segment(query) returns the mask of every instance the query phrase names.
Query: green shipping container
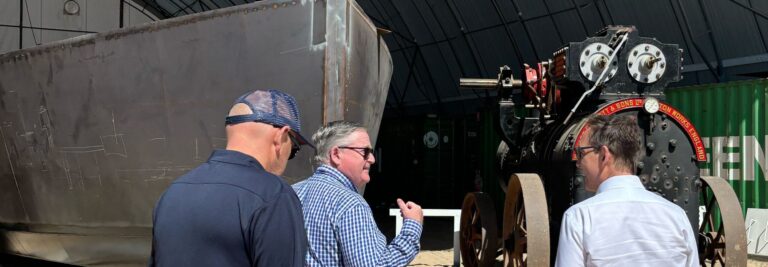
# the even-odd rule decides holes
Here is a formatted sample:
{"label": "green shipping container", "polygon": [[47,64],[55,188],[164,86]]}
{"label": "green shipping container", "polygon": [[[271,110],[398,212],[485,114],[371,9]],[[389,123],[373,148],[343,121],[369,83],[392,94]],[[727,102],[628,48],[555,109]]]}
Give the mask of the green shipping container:
{"label": "green shipping container", "polygon": [[768,95],[768,80],[761,79],[666,89],[666,101],[687,116],[695,126],[703,140],[707,153],[707,162],[700,164],[701,175],[718,176],[728,180],[739,198],[744,214],[747,208],[768,208],[768,185],[765,180],[768,175],[768,141],[766,99]]}

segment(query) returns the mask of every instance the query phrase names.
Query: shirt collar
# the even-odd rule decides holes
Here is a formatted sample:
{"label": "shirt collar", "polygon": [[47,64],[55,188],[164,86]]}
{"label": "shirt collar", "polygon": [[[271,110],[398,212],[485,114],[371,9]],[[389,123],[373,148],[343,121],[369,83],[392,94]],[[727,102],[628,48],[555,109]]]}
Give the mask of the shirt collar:
{"label": "shirt collar", "polygon": [[216,149],[212,153],[207,162],[211,162],[213,161],[226,163],[242,165],[246,166],[255,167],[259,169],[263,169],[263,166],[253,157],[238,151],[231,150]]}
{"label": "shirt collar", "polygon": [[597,194],[606,191],[619,188],[644,188],[638,176],[632,175],[620,175],[618,176],[614,176],[607,179],[600,184],[597,191]]}
{"label": "shirt collar", "polygon": [[328,181],[340,184],[344,187],[348,189],[357,193],[358,192],[356,188],[350,180],[346,176],[336,169],[328,165],[324,164],[318,167],[313,176],[324,181]]}

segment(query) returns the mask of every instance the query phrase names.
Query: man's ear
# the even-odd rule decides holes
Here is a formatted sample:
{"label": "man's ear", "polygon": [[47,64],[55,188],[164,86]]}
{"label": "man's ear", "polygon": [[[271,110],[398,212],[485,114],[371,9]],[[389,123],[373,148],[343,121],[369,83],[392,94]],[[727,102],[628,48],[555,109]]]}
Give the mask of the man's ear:
{"label": "man's ear", "polygon": [[276,153],[279,155],[284,139],[288,138],[287,134],[290,128],[287,126],[285,126],[278,129],[278,130],[274,132],[272,143]]}
{"label": "man's ear", "polygon": [[329,162],[334,166],[338,165],[338,162],[340,162],[340,149],[337,147],[333,147],[329,152],[328,158],[329,156]]}
{"label": "man's ear", "polygon": [[609,148],[608,150],[607,146],[601,146],[599,150],[599,158],[601,162],[606,160],[610,155],[611,157],[610,153]]}

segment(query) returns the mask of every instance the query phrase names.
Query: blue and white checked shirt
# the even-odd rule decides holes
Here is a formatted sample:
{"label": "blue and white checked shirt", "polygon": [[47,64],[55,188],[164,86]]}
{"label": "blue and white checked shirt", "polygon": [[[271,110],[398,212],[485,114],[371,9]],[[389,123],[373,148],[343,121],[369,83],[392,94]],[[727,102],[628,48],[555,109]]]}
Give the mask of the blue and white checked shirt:
{"label": "blue and white checked shirt", "polygon": [[415,220],[405,219],[400,233],[387,246],[385,237],[378,229],[369,206],[348,178],[337,170],[327,165],[321,165],[311,177],[293,186],[302,204],[305,223],[311,250],[307,256],[307,265],[312,266],[404,266],[414,259],[420,248],[419,240],[422,232],[422,225]]}

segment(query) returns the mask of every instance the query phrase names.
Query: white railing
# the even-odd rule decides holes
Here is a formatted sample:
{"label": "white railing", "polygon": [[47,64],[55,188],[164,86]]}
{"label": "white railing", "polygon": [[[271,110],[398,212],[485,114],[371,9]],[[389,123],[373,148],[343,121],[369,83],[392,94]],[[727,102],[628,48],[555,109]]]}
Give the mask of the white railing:
{"label": "white railing", "polygon": [[[453,217],[453,266],[460,266],[460,257],[459,238],[461,209],[423,209],[423,213],[424,217]],[[390,209],[389,215],[396,217],[396,226],[395,235],[399,234],[402,228],[403,222],[401,213],[399,209]]]}

